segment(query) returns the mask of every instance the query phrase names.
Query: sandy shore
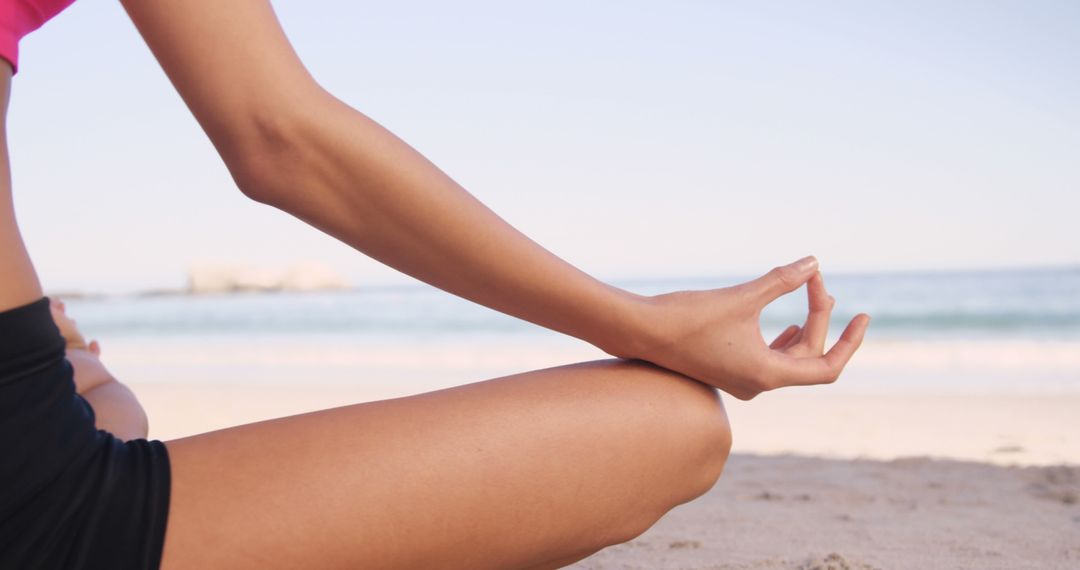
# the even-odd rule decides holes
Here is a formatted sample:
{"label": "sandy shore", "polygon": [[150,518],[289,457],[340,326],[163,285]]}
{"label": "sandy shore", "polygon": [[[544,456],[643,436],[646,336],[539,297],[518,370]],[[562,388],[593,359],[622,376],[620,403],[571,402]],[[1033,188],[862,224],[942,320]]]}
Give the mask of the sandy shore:
{"label": "sandy shore", "polygon": [[1044,570],[1080,568],[1080,470],[1075,467],[1002,467],[977,463],[915,458],[889,461],[833,460],[790,456],[770,457],[739,455],[732,457],[721,481],[706,495],[671,512],[647,533],[625,544],[613,546],[571,567],[582,569],[748,569],[852,570],[877,569],[1033,569]]}
{"label": "sandy shore", "polygon": [[1033,465],[1080,464],[1080,395],[1071,393],[1041,394],[881,393],[877,394],[834,393],[827,388],[793,389],[765,394],[750,402],[726,399],[733,428],[736,452],[807,455],[830,458],[890,459],[915,456],[968,460],[1005,465]]}
{"label": "sandy shore", "polygon": [[[725,399],[735,432],[735,452],[719,484],[706,495],[671,512],[645,535],[600,553],[574,566],[583,569],[770,569],[963,568],[1080,568],[1080,408],[1080,395],[849,394],[818,390],[776,392],[748,402]],[[167,439],[269,418],[400,395],[401,389],[337,385],[296,387],[278,386],[179,385],[150,383],[132,385],[151,417],[151,437]]]}
{"label": "sandy shore", "polygon": [[[724,398],[733,427],[735,453],[718,485],[702,498],[676,509],[639,539],[606,550],[575,566],[579,568],[650,569],[1080,568],[1080,391],[1080,347],[1075,343],[878,343],[867,345],[836,386],[784,389],[747,402]],[[405,395],[524,370],[601,357],[593,348],[573,343],[532,346],[503,343],[497,351],[481,343],[387,346],[317,343],[116,343],[107,346],[110,365],[135,391],[150,415],[151,437],[166,440],[260,420]]]}

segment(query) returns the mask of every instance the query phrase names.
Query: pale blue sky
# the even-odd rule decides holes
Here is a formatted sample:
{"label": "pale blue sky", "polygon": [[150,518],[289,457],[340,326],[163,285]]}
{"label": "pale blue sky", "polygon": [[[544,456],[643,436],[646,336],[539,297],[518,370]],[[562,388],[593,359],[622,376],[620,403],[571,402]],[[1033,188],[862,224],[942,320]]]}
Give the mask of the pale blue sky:
{"label": "pale blue sky", "polygon": [[[1075,231],[1080,191],[1080,2],[531,2],[345,2],[293,0],[274,3],[284,27],[317,79],[344,100],[396,132],[517,227],[564,258],[603,278],[752,274],[811,252],[829,271],[857,271],[1080,264],[1080,239]],[[24,41],[8,119],[16,198],[22,228],[46,288],[118,291],[184,285],[187,266],[195,262],[248,262],[273,266],[314,259],[333,265],[359,285],[408,280],[280,212],[244,199],[117,3],[82,0]]]}

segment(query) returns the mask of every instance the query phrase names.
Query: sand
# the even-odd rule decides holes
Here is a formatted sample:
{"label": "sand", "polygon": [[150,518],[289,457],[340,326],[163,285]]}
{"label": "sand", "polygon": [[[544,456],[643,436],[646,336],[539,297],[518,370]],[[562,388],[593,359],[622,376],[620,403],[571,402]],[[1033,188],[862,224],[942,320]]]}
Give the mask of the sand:
{"label": "sand", "polygon": [[921,456],[967,460],[1006,465],[1053,465],[1065,463],[1080,465],[1080,395],[1068,393],[1048,394],[1027,394],[897,393],[859,394],[835,392],[827,388],[793,389],[764,394],[751,402],[726,399],[733,428],[736,452],[808,455],[829,458],[893,459],[898,457]]}
{"label": "sand", "polygon": [[[707,495],[676,509],[640,538],[601,552],[574,566],[583,569],[675,569],[1080,568],[1080,394],[853,393],[823,389],[792,389],[764,395],[750,402],[725,399],[734,429],[735,452],[719,483]],[[237,386],[221,384],[131,383],[151,417],[151,437],[169,439],[258,420],[400,395],[402,387],[365,385]]]}
{"label": "sand", "polygon": [[[575,566],[584,569],[661,569],[1080,568],[1080,343],[1073,341],[868,341],[836,386],[782,389],[746,402],[725,398],[734,431],[734,453],[718,485],[706,495],[675,510],[640,538],[604,551]],[[134,389],[150,415],[150,437],[166,440],[260,420],[420,392],[526,370],[605,356],[587,345],[555,339],[541,344],[530,337],[495,341],[472,339],[407,344],[335,339],[300,342],[114,340],[105,345],[108,365]]]}
{"label": "sand", "polygon": [[1080,469],[1073,467],[1003,467],[971,462],[911,458],[888,461],[836,460],[790,456],[734,455],[720,481],[708,494],[671,512],[649,531],[632,541],[606,549],[572,567],[582,569],[894,569],[1080,569]]}

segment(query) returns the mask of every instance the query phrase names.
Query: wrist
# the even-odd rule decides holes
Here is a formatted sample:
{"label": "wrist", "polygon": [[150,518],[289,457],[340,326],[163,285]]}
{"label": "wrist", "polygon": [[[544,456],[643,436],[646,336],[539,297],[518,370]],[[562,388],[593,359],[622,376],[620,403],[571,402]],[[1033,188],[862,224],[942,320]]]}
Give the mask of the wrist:
{"label": "wrist", "polygon": [[612,323],[609,328],[609,334],[593,344],[610,355],[628,359],[644,359],[651,344],[650,338],[655,334],[654,310],[651,297],[637,294],[613,287]]}

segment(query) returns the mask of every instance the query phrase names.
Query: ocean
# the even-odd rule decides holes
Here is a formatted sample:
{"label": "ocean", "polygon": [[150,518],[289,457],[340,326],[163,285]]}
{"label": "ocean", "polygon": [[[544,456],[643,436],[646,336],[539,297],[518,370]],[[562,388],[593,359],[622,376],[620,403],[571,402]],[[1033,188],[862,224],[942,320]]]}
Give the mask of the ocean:
{"label": "ocean", "polygon": [[[224,381],[249,383],[354,382],[377,377],[382,382],[414,382],[418,388],[441,386],[604,355],[586,344],[474,304],[422,284],[306,293],[258,293],[203,295],[135,295],[68,299],[69,312],[88,336],[102,342],[106,361],[148,381],[179,382]],[[836,299],[830,343],[854,314],[865,311],[874,317],[867,341],[849,369],[863,361],[861,374],[874,377],[869,385],[893,389],[920,388],[994,390],[1080,390],[1080,267],[1047,269],[865,274],[825,274],[827,288]],[[615,281],[615,285],[643,294],[727,286],[750,278],[734,277]],[[804,288],[771,304],[762,315],[762,330],[769,339],[789,324],[802,323],[807,310]]]}

